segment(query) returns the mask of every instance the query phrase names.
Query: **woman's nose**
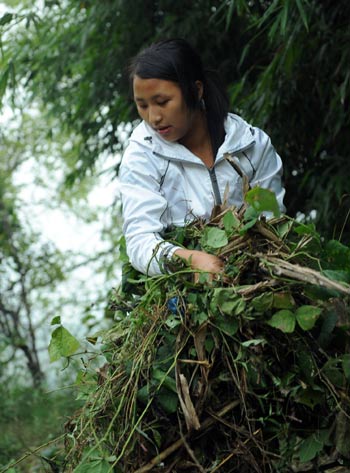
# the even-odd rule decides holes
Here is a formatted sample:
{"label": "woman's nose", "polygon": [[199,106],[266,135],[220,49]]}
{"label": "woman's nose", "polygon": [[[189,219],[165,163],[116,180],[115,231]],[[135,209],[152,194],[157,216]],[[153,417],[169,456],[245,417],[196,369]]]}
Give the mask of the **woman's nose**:
{"label": "woman's nose", "polygon": [[153,126],[156,125],[160,123],[162,118],[158,108],[154,108],[150,107],[149,112],[149,121]]}

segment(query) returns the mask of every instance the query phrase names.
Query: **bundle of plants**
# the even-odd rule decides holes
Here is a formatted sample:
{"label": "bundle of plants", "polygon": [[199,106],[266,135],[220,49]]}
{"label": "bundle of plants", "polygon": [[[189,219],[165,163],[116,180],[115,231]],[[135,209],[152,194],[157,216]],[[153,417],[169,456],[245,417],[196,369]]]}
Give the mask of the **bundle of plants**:
{"label": "bundle of plants", "polygon": [[[303,224],[279,214],[275,196],[266,190],[255,188],[246,192],[246,203],[241,209],[220,207],[216,209],[210,222],[197,221],[168,233],[166,237],[189,248],[201,249],[219,256],[226,262],[223,274],[213,278],[206,274],[196,274],[181,261],[175,261],[168,273],[160,277],[148,278],[130,270],[124,280],[123,289],[115,292],[111,305],[115,319],[114,327],[103,335],[105,364],[94,372],[87,362],[80,383],[86,397],[84,407],[67,423],[66,452],[66,471],[83,472],[227,472],[274,472],[321,471],[350,462],[350,316],[349,311],[350,249],[337,241],[322,241],[312,224]],[[265,213],[276,215],[266,220]]]}

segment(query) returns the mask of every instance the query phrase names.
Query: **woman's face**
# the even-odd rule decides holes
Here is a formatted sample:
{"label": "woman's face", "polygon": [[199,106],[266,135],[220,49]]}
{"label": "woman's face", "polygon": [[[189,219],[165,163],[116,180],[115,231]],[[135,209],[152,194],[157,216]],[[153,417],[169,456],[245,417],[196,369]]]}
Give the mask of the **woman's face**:
{"label": "woman's face", "polygon": [[185,142],[188,135],[193,132],[194,119],[198,111],[190,110],[185,102],[180,88],[178,84],[174,82],[160,79],[143,79],[135,75],[133,81],[133,87],[134,99],[140,117],[146,122],[164,139],[171,142],[181,141]]}

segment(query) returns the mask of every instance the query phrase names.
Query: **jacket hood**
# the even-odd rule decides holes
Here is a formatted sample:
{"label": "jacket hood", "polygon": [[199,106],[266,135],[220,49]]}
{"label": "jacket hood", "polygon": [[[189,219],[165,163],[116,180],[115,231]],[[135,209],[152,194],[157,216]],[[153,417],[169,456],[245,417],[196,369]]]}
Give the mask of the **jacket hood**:
{"label": "jacket hood", "polygon": [[[130,142],[135,142],[148,149],[155,154],[168,160],[185,161],[198,164],[198,158],[191,153],[186,147],[179,143],[175,142],[169,142],[165,140],[152,129],[146,122],[142,121],[134,130],[129,139]],[[222,159],[225,153],[236,153],[246,149],[255,143],[254,134],[254,129],[238,115],[229,113],[224,123],[226,134],[225,139],[223,143],[220,147],[217,154],[216,162]]]}

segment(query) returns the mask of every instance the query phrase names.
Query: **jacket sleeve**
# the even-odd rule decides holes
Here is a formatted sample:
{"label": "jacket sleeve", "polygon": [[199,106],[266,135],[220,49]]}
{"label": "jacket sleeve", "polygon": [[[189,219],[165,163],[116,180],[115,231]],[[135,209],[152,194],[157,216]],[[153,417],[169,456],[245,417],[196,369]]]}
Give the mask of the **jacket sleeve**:
{"label": "jacket sleeve", "polygon": [[259,144],[259,151],[253,160],[255,168],[255,174],[251,182],[251,187],[258,186],[269,189],[275,193],[281,212],[285,212],[286,209],[283,202],[285,190],[282,184],[282,178],[283,168],[282,161],[280,157],[273,146],[269,137],[265,132],[257,128],[254,128],[256,140]]}
{"label": "jacket sleeve", "polygon": [[145,151],[138,149],[137,145],[132,144],[125,150],[119,173],[123,220],[123,231],[126,241],[127,254],[133,267],[139,271],[150,276],[164,274],[163,262],[172,256],[175,250],[179,247],[165,241],[159,234],[167,227],[164,218],[168,204],[161,192],[162,166],[164,162],[155,162],[155,158]]}

